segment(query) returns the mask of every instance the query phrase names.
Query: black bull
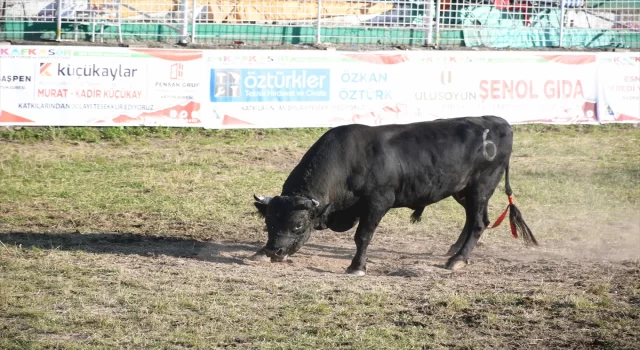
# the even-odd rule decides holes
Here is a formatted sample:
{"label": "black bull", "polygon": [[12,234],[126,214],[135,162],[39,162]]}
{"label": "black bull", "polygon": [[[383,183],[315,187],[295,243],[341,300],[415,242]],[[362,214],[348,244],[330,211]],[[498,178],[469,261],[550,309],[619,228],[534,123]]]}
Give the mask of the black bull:
{"label": "black bull", "polygon": [[451,247],[446,268],[454,270],[466,265],[468,257],[485,229],[489,226],[488,203],[504,173],[506,193],[509,197],[509,216],[514,237],[519,230],[526,242],[536,244],[536,240],[512,200],[512,191],[509,181],[509,161],[512,150],[513,132],[507,121],[495,116],[483,116],[439,120],[401,125],[389,125],[373,127],[355,124],[336,127],[325,133],[307,152],[285,181],[281,194],[274,197],[255,197],[255,205],[264,217],[268,234],[268,242],[253,258],[280,261],[298,251],[308,239],[312,231],[328,229],[339,232],[347,231],[358,224],[354,239],[357,249],[347,274],[365,275],[367,248],[380,221],[390,209],[404,207],[413,209],[412,221],[418,221],[425,207],[451,196],[465,209],[466,221],[458,240]]}

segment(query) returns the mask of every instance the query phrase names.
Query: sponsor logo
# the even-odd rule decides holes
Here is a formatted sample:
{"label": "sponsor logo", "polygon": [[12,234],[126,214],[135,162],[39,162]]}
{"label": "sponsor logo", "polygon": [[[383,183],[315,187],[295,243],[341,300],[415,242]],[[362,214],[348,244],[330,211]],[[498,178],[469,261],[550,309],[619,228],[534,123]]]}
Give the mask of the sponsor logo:
{"label": "sponsor logo", "polygon": [[127,68],[120,64],[116,66],[107,67],[94,64],[86,65],[75,65],[58,63],[54,65],[53,63],[44,62],[40,64],[40,77],[50,77],[54,76],[61,77],[94,78],[102,78],[114,81],[118,79],[135,78],[138,72],[138,68]]}
{"label": "sponsor logo", "polygon": [[140,99],[144,96],[141,90],[113,89],[76,89],[74,90],[66,88],[42,88],[37,90],[37,98],[68,98],[73,97],[77,98],[102,99]]}
{"label": "sponsor logo", "polygon": [[187,82],[183,81],[184,79],[185,68],[182,63],[177,63],[170,65],[168,77],[169,77],[169,81],[154,81],[154,88],[158,91],[178,91],[183,93],[190,89],[197,89],[200,85],[200,83],[192,82]]}
{"label": "sponsor logo", "polygon": [[184,67],[182,63],[176,63],[170,66],[170,79],[173,80],[182,80],[184,75]]}
{"label": "sponsor logo", "polygon": [[495,100],[510,100],[521,99],[530,100],[543,98],[546,99],[584,99],[584,91],[581,80],[547,80],[542,83],[542,81],[526,80],[481,80],[479,85],[480,95],[479,97],[484,100],[490,99]]}
{"label": "sponsor logo", "polygon": [[330,75],[330,69],[211,69],[211,83],[210,98],[211,102],[253,102],[284,101],[293,102],[316,101],[329,101]]}
{"label": "sponsor logo", "polygon": [[25,84],[19,84],[22,83],[28,83],[32,81],[32,76],[28,75],[2,75],[0,78],[0,89],[9,90],[25,90],[26,88]]}
{"label": "sponsor logo", "polygon": [[476,92],[468,91],[464,91],[464,89],[458,89],[451,86],[454,82],[452,70],[443,70],[439,72],[439,82],[442,87],[442,90],[422,91],[418,91],[414,93],[415,100],[422,101],[468,101],[477,100],[478,97]]}
{"label": "sponsor logo", "polygon": [[392,100],[391,90],[383,88],[387,85],[388,79],[388,73],[356,72],[348,71],[341,74],[340,81],[345,84],[346,88],[341,89],[338,93],[338,98],[341,100],[351,100],[355,101],[368,100]]}
{"label": "sponsor logo", "polygon": [[344,83],[388,83],[388,73],[373,73],[349,72],[345,72],[341,75],[340,80]]}
{"label": "sponsor logo", "polygon": [[40,71],[40,76],[46,77],[50,77],[51,75],[49,71],[48,71],[52,64],[50,63],[40,63],[40,68],[39,73]]}
{"label": "sponsor logo", "polygon": [[212,71],[213,86],[212,90],[213,94],[211,97],[212,101],[216,99],[232,98],[241,97],[242,74],[240,70],[220,70],[218,71]]}
{"label": "sponsor logo", "polygon": [[0,50],[0,56],[72,56],[74,51],[67,49],[35,49],[13,48],[4,48]]}
{"label": "sponsor logo", "polygon": [[444,92],[440,91],[440,92],[433,91],[429,92],[424,91],[422,92],[415,92],[415,100],[438,101],[454,101],[473,100],[477,100],[477,93],[471,92],[456,92],[450,91]]}
{"label": "sponsor logo", "polygon": [[23,82],[31,82],[32,78],[31,76],[23,75],[3,75],[5,76],[0,76],[0,82],[2,83]]}
{"label": "sponsor logo", "polygon": [[[162,89],[163,88],[177,89],[175,88],[182,89],[194,89],[199,87],[200,83],[186,82],[178,83],[180,82],[161,82],[159,81],[154,83],[154,87]],[[165,90],[160,90],[163,91]]]}

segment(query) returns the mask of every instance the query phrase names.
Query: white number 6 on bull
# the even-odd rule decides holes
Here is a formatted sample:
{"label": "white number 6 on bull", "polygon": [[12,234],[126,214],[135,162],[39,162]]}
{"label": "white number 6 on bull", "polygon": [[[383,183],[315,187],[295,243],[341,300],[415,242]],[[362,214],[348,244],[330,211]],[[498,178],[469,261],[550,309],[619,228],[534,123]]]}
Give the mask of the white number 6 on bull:
{"label": "white number 6 on bull", "polygon": [[[485,158],[489,161],[491,161],[495,158],[497,151],[497,149],[493,141],[489,140],[486,139],[488,134],[490,130],[486,128],[483,134],[483,154]],[[487,146],[489,146],[490,144],[491,153],[488,152]]]}

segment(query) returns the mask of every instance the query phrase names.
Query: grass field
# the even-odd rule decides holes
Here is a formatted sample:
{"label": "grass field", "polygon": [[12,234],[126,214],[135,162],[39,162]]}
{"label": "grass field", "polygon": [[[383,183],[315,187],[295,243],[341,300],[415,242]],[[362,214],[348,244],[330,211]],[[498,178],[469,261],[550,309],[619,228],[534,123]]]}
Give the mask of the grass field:
{"label": "grass field", "polygon": [[[252,194],[274,195],[307,148],[323,133],[324,129],[211,131],[156,128],[49,128],[0,131],[0,349],[184,348],[348,349],[464,349],[637,349],[640,339],[640,129],[630,125],[594,126],[515,126],[515,141],[510,173],[515,199],[541,245],[533,250],[511,236],[506,224],[484,234],[467,267],[454,273],[442,268],[447,248],[456,240],[464,222],[463,209],[450,198],[427,208],[421,223],[411,224],[409,209],[395,209],[384,218],[369,249],[368,275],[360,278],[343,275],[355,251],[352,233],[316,232],[301,251],[285,263],[261,263],[244,260],[265,242],[264,224],[254,211]],[[490,202],[490,217],[493,221],[507,205],[503,181]]]}

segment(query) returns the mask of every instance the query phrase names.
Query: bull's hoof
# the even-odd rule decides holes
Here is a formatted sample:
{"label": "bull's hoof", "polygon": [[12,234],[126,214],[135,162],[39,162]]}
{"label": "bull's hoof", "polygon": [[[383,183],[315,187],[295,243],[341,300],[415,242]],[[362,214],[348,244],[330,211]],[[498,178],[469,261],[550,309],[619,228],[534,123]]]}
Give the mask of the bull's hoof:
{"label": "bull's hoof", "polygon": [[347,269],[345,273],[348,275],[355,276],[365,276],[366,274],[366,272],[362,270],[357,270]]}
{"label": "bull's hoof", "polygon": [[453,260],[449,260],[446,265],[445,268],[450,270],[453,271],[459,270],[465,267],[468,264],[464,261],[459,259],[455,259]]}
{"label": "bull's hoof", "polygon": [[259,262],[268,262],[271,260],[266,254],[261,252],[258,252],[253,255],[247,258],[249,260]]}

